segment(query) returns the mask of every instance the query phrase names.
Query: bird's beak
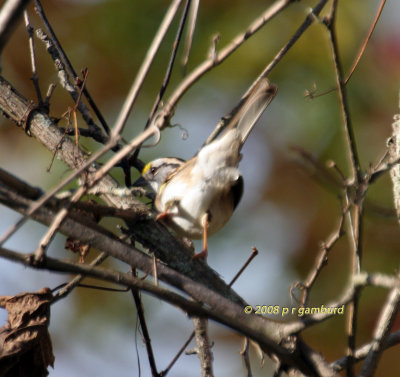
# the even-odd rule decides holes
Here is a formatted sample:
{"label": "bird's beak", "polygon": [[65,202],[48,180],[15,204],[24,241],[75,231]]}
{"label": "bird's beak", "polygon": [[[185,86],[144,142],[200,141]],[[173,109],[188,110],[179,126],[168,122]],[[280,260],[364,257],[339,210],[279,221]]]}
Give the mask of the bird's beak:
{"label": "bird's beak", "polygon": [[132,186],[137,187],[142,187],[146,188],[151,189],[151,187],[147,180],[142,177],[144,176],[140,176],[133,184]]}
{"label": "bird's beak", "polygon": [[151,186],[148,181],[141,176],[133,183],[132,187],[142,188],[144,191],[143,195],[147,197],[152,200],[156,199],[155,198],[155,194]]}

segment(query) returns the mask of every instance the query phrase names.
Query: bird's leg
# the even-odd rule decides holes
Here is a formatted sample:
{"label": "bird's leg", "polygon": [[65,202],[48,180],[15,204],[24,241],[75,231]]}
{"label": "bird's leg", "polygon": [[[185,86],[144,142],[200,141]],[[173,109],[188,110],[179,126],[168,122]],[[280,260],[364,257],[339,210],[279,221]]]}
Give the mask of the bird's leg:
{"label": "bird's leg", "polygon": [[203,230],[203,249],[200,253],[196,254],[191,258],[193,259],[201,259],[206,260],[208,253],[207,234],[208,223],[209,215],[207,211],[202,217],[201,219],[201,223]]}
{"label": "bird's leg", "polygon": [[159,221],[164,220],[171,217],[173,215],[167,211],[169,210],[166,210],[161,213],[159,213],[156,217],[156,221]]}
{"label": "bird's leg", "polygon": [[170,212],[169,212],[171,207],[172,207],[174,203],[169,202],[165,207],[164,211],[160,213],[156,216],[156,221],[165,220],[167,220],[171,218],[174,214]]}

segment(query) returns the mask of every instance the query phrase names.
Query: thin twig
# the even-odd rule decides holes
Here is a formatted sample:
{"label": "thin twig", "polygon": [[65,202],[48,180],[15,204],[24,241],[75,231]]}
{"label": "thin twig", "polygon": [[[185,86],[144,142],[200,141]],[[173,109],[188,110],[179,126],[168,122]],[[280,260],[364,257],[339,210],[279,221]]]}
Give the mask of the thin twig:
{"label": "thin twig", "polygon": [[341,237],[343,235],[344,219],[347,211],[345,210],[341,215],[337,226],[335,231],[328,237],[327,241],[321,242],[320,252],[317,258],[317,261],[315,265],[309,273],[306,279],[302,283],[298,282],[293,284],[291,288],[291,292],[295,288],[299,288],[302,292],[302,296],[300,302],[300,306],[307,306],[308,301],[310,292],[316,280],[321,272],[323,268],[328,262],[328,255],[330,251]]}
{"label": "thin twig", "polygon": [[242,359],[246,374],[246,377],[252,377],[251,364],[250,365],[249,350],[249,341],[247,337],[244,337],[243,340],[243,345],[241,350],[240,351],[241,356],[242,354]]}
{"label": "thin twig", "polygon": [[352,178],[360,182],[362,180],[360,163],[353,127],[351,121],[350,112],[347,98],[347,94],[343,73],[342,64],[340,59],[335,27],[335,17],[336,13],[337,1],[335,0],[332,5],[330,14],[326,19],[325,24],[329,33],[331,51],[333,59],[340,106],[342,116],[342,120],[344,128],[345,139],[347,144],[347,151],[352,172]]}
{"label": "thin twig", "polygon": [[[57,301],[65,297],[70,293],[71,293],[74,288],[80,285],[81,281],[85,278],[85,276],[81,274],[80,274],[75,277],[68,283],[59,290],[57,292],[53,297],[53,301]],[[107,254],[103,252],[98,255],[90,264],[92,266],[96,266],[100,264],[107,258]]]}
{"label": "thin twig", "polygon": [[[177,53],[182,37],[183,30],[187,19],[188,11],[192,0],[187,0],[179,25],[177,33],[173,43],[172,48],[170,59],[168,65],[162,84],[152,108],[144,129],[148,128],[153,121],[160,103],[164,95],[171,77]],[[137,159],[140,152],[140,147],[135,150],[135,151],[131,159],[133,162]]]}
{"label": "thin twig", "polygon": [[[345,80],[344,79],[344,84],[347,84],[353,74],[359,63],[364,53],[369,41],[370,40],[374,30],[382,12],[384,6],[387,0],[382,0],[376,15],[367,35],[362,44],[359,51],[356,56],[354,61]],[[337,90],[337,87],[328,89],[320,93],[316,94],[316,90],[310,91],[306,89],[306,97],[312,99],[323,96]]]}
{"label": "thin twig", "polygon": [[[63,49],[52,27],[47,18],[43,8],[39,0],[35,0],[35,8],[37,12],[41,18],[49,34],[49,35],[61,58],[61,59],[71,74],[75,78],[79,78],[75,71],[71,63]],[[109,129],[108,125],[90,94],[86,86],[83,90],[83,93],[88,101],[89,104],[93,110],[107,135],[109,135]],[[97,127],[93,120],[87,125],[90,127]]]}
{"label": "thin twig", "polygon": [[187,32],[185,40],[186,42],[182,61],[183,71],[184,75],[185,75],[190,54],[196,24],[200,0],[192,0],[191,3],[189,17]]}
{"label": "thin twig", "polygon": [[191,86],[192,86],[204,75],[212,69],[220,64],[224,61],[244,43],[267,23],[292,3],[295,1],[293,0],[278,0],[249,25],[245,32],[239,34],[226,46],[220,51],[206,60],[195,68],[180,84],[169,97],[163,109],[164,117],[160,118],[160,121],[165,121],[170,118],[174,109],[179,101]]}
{"label": "thin twig", "polygon": [[272,70],[285,55],[301,36],[315,20],[316,16],[318,16],[328,1],[329,0],[322,0],[313,8],[312,8],[306,18],[296,31],[291,38],[285,45],[276,55],[273,59],[267,66],[261,74],[262,77],[267,77]]}
{"label": "thin twig", "polygon": [[[295,145],[290,147],[290,150],[300,157],[295,159],[295,162],[299,164],[303,169],[323,187],[329,191],[340,197],[342,194],[346,179],[341,173],[337,166],[333,161],[329,161],[325,164],[321,162],[314,156],[310,152],[299,146]],[[335,173],[339,173],[339,177],[335,174]]]}
{"label": "thin twig", "polygon": [[[351,169],[351,179],[357,196],[348,213],[350,232],[352,243],[352,270],[353,276],[361,271],[361,266],[362,248],[361,250],[363,200],[367,186],[363,188],[363,179],[357,147],[353,128],[351,120],[349,107],[341,60],[340,60],[335,27],[336,22],[337,0],[334,0],[329,14],[325,20],[325,24],[329,33],[331,50],[333,59],[340,106],[345,139],[347,147],[346,149]],[[352,360],[355,351],[357,324],[357,320],[359,301],[359,291],[356,290],[352,301],[348,306],[347,332],[348,340],[347,354],[350,358],[347,367],[347,376],[350,377],[354,376],[354,370]],[[346,205],[350,205],[351,201],[347,192],[346,199]]]}
{"label": "thin twig", "polygon": [[125,125],[131,110],[136,100],[138,94],[143,84],[145,78],[157,52],[169,28],[182,0],[174,0],[169,7],[151,44],[127,96],[113,128],[112,132],[113,138],[121,134]]}
{"label": "thin twig", "polygon": [[[366,358],[373,344],[373,342],[364,345],[359,348],[355,351],[354,358],[354,362],[358,362]],[[388,349],[389,348],[400,344],[400,329],[387,337],[383,345],[384,349]],[[331,366],[334,370],[339,372],[346,368],[349,359],[348,357],[344,357],[332,363]]]}
{"label": "thin twig", "polygon": [[[83,134],[102,144],[107,144],[109,141],[109,128],[89,93],[86,84],[83,86],[81,91],[78,91],[71,81],[79,82],[80,80],[68,59],[45,16],[43,9],[39,6],[39,12],[48,31],[49,35],[39,28],[37,31],[37,37],[45,43],[48,52],[54,61],[62,87],[69,93],[89,128]],[[77,100],[81,95],[83,93],[100,121],[105,131],[105,134],[96,124],[88,108],[83,101]],[[123,169],[125,176],[125,181],[127,186],[131,186],[129,164],[127,159],[123,159],[118,165]],[[115,152],[121,149],[120,145],[116,143],[110,149]],[[136,159],[134,166],[140,166],[140,161]],[[71,72],[74,78],[72,81],[68,72]],[[110,145],[114,143],[114,141],[110,141]],[[73,117],[76,118],[76,112]]]}
{"label": "thin twig", "polygon": [[[73,100],[74,104],[81,114],[88,127],[91,132],[91,137],[96,141],[105,144],[109,139],[95,123],[89,109],[84,102],[79,100],[81,94],[74,84],[75,79],[71,79],[70,75],[54,42],[42,29],[37,29],[36,32],[37,38],[44,43],[47,51],[50,55],[54,62],[55,68],[56,68],[60,84],[66,90]],[[83,92],[85,89],[83,86]]]}
{"label": "thin twig", "polygon": [[[392,124],[393,133],[390,139],[388,151],[391,162],[397,162],[396,166],[392,166],[390,173],[391,178],[393,187],[393,191],[394,207],[397,215],[397,219],[400,225],[400,162],[399,164],[400,158],[400,114],[394,114],[394,121]],[[399,110],[400,108],[400,91],[399,93]]]}
{"label": "thin twig", "polygon": [[[353,300],[356,293],[363,288],[370,285],[369,276],[365,273],[354,275],[352,280],[344,290],[340,297],[336,300],[328,303],[323,306],[326,308],[340,308],[348,304]],[[305,317],[301,320],[291,322],[286,324],[284,332],[287,336],[299,333],[310,326],[314,325],[334,316],[338,314],[333,311],[318,312],[318,310],[316,314],[312,314]]]}
{"label": "thin twig", "polygon": [[178,29],[172,48],[170,60],[160,89],[154,104],[150,113],[149,119],[147,127],[153,119],[161,101],[165,93],[165,91],[170,80],[176,56],[182,37],[183,30],[186,23],[187,18],[189,9],[191,4],[191,0],[187,0],[179,25]]}
{"label": "thin twig", "polygon": [[[352,281],[343,292],[340,298],[335,301],[326,304],[325,308],[338,308],[351,303],[360,290],[368,286],[390,289],[392,291],[399,290],[400,282],[398,276],[389,276],[381,274],[372,274],[362,273],[354,276]],[[327,312],[323,313],[322,312],[308,316],[300,321],[294,321],[287,324],[284,333],[288,336],[299,333],[310,326],[320,323],[328,318],[330,318],[335,314]],[[337,371],[345,368],[349,369],[349,363],[352,369],[355,362],[362,360],[366,357],[373,343],[369,343],[351,354],[331,364],[331,367]],[[400,343],[400,331],[384,340],[382,346],[386,348]],[[391,300],[392,304],[397,300]],[[387,313],[393,313],[389,309]]]}
{"label": "thin twig", "polygon": [[256,247],[252,247],[252,253],[248,259],[237,273],[233,278],[229,284],[230,288],[232,286],[244,271],[255,257],[258,255],[258,251]]}
{"label": "thin twig", "polygon": [[[194,337],[195,336],[195,332],[193,331],[184,344],[180,349],[168,366],[161,374],[164,375],[162,376],[166,375],[175,363],[183,353],[186,348]],[[227,286],[231,287],[251,262],[258,254],[258,250],[254,247],[252,249],[252,253],[248,259],[242,267]]]}
{"label": "thin twig", "polygon": [[0,13],[0,54],[1,56],[4,48],[18,24],[20,18],[24,10],[28,4],[30,0],[7,0],[2,6]]}
{"label": "thin twig", "polygon": [[55,83],[51,83],[48,88],[45,99],[43,103],[44,107],[50,111],[50,100],[53,93],[56,87],[56,85]]}
{"label": "thin twig", "polygon": [[[150,367],[151,371],[153,377],[157,377],[161,375],[157,371],[157,369],[153,350],[151,344],[151,340],[147,326],[145,317],[144,310],[140,293],[137,289],[131,288],[131,292],[135,303],[137,314],[142,332],[147,353]],[[131,270],[131,274],[136,277],[136,272],[133,270]]]}
{"label": "thin twig", "polygon": [[[347,335],[347,348],[346,352],[349,360],[346,368],[347,376],[350,377],[354,377],[354,365],[353,360],[356,344],[357,318],[359,303],[359,295],[360,291],[357,288],[354,293],[354,296],[348,306],[346,329]],[[352,247],[352,272],[353,276],[359,272],[361,268],[361,262],[358,251],[358,240],[356,232],[357,232],[356,228],[359,222],[358,219],[358,212],[354,208],[350,208],[348,215],[350,235]],[[346,206],[350,205],[350,201],[347,193],[345,197],[346,201]]]}
{"label": "thin twig", "polygon": [[392,289],[386,302],[381,311],[380,317],[377,322],[373,336],[373,340],[371,343],[370,349],[360,373],[360,376],[365,377],[372,377],[374,374],[378,365],[379,360],[385,347],[385,344],[400,308],[400,284]]}
{"label": "thin twig", "polygon": [[154,283],[157,287],[158,285],[158,280],[157,267],[157,263],[156,263],[157,261],[155,256],[154,253],[152,257],[153,261],[153,271]]}
{"label": "thin twig", "polygon": [[77,147],[79,144],[79,133],[77,119],[76,113],[80,103],[81,103],[82,93],[86,85],[88,74],[88,70],[83,68],[82,72],[83,78],[82,82],[81,80],[76,80],[76,85],[78,92],[78,96],[75,104],[72,111],[73,111],[74,119],[75,139],[75,143]]}
{"label": "thin twig", "polygon": [[209,338],[208,333],[208,318],[194,317],[192,320],[194,324],[194,328],[195,338],[197,346],[196,353],[200,361],[202,377],[214,377],[213,368],[213,357],[211,349],[212,345]]}
{"label": "thin twig", "polygon": [[33,35],[33,28],[30,23],[28,12],[25,9],[24,14],[24,16],[25,24],[27,31],[29,39],[29,45],[31,61],[32,73],[32,79],[35,89],[38,100],[38,107],[43,106],[43,101],[39,84],[36,63],[35,51]]}
{"label": "thin twig", "polygon": [[379,19],[386,1],[387,0],[382,0],[374,20],[362,45],[359,52],[356,57],[354,62],[351,68],[350,69],[346,79],[344,80],[344,84],[347,84],[355,70],[358,65],[361,58],[364,53],[368,43],[373,33],[377,23]]}
{"label": "thin twig", "polygon": [[164,370],[161,372],[160,373],[161,376],[166,376],[172,368],[173,366],[183,353],[187,347],[193,339],[195,335],[194,330],[186,341],[182,346],[175,356]]}

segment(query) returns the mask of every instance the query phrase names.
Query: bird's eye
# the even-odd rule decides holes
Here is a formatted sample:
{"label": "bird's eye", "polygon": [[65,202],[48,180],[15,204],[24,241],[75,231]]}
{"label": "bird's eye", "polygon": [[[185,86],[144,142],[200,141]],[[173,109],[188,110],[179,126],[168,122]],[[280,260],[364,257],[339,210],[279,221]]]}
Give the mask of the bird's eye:
{"label": "bird's eye", "polygon": [[151,175],[152,174],[153,175],[157,172],[157,168],[153,166],[150,168]]}

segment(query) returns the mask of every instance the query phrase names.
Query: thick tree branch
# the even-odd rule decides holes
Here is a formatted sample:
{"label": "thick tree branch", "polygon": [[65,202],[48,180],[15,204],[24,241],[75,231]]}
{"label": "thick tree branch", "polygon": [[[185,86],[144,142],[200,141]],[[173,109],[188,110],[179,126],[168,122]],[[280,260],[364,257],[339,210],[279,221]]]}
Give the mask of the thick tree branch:
{"label": "thick tree branch", "polygon": [[[149,293],[181,308],[189,314],[212,319],[242,333],[252,339],[258,342],[267,350],[274,353],[287,365],[302,372],[309,377],[316,376],[329,376],[325,374],[316,374],[315,370],[319,369],[319,366],[312,367],[308,363],[309,361],[303,359],[304,355],[300,353],[288,351],[267,336],[265,326],[256,323],[263,319],[256,315],[248,316],[244,314],[240,307],[237,309],[242,313],[238,315],[236,304],[226,306],[222,309],[214,305],[206,306],[185,298],[173,292],[146,282],[129,274],[112,271],[104,268],[58,260],[47,256],[41,265],[31,265],[32,254],[21,254],[4,248],[0,248],[0,256],[32,267],[65,273],[73,273],[82,274],[122,285]],[[220,296],[221,301],[227,300]]]}

